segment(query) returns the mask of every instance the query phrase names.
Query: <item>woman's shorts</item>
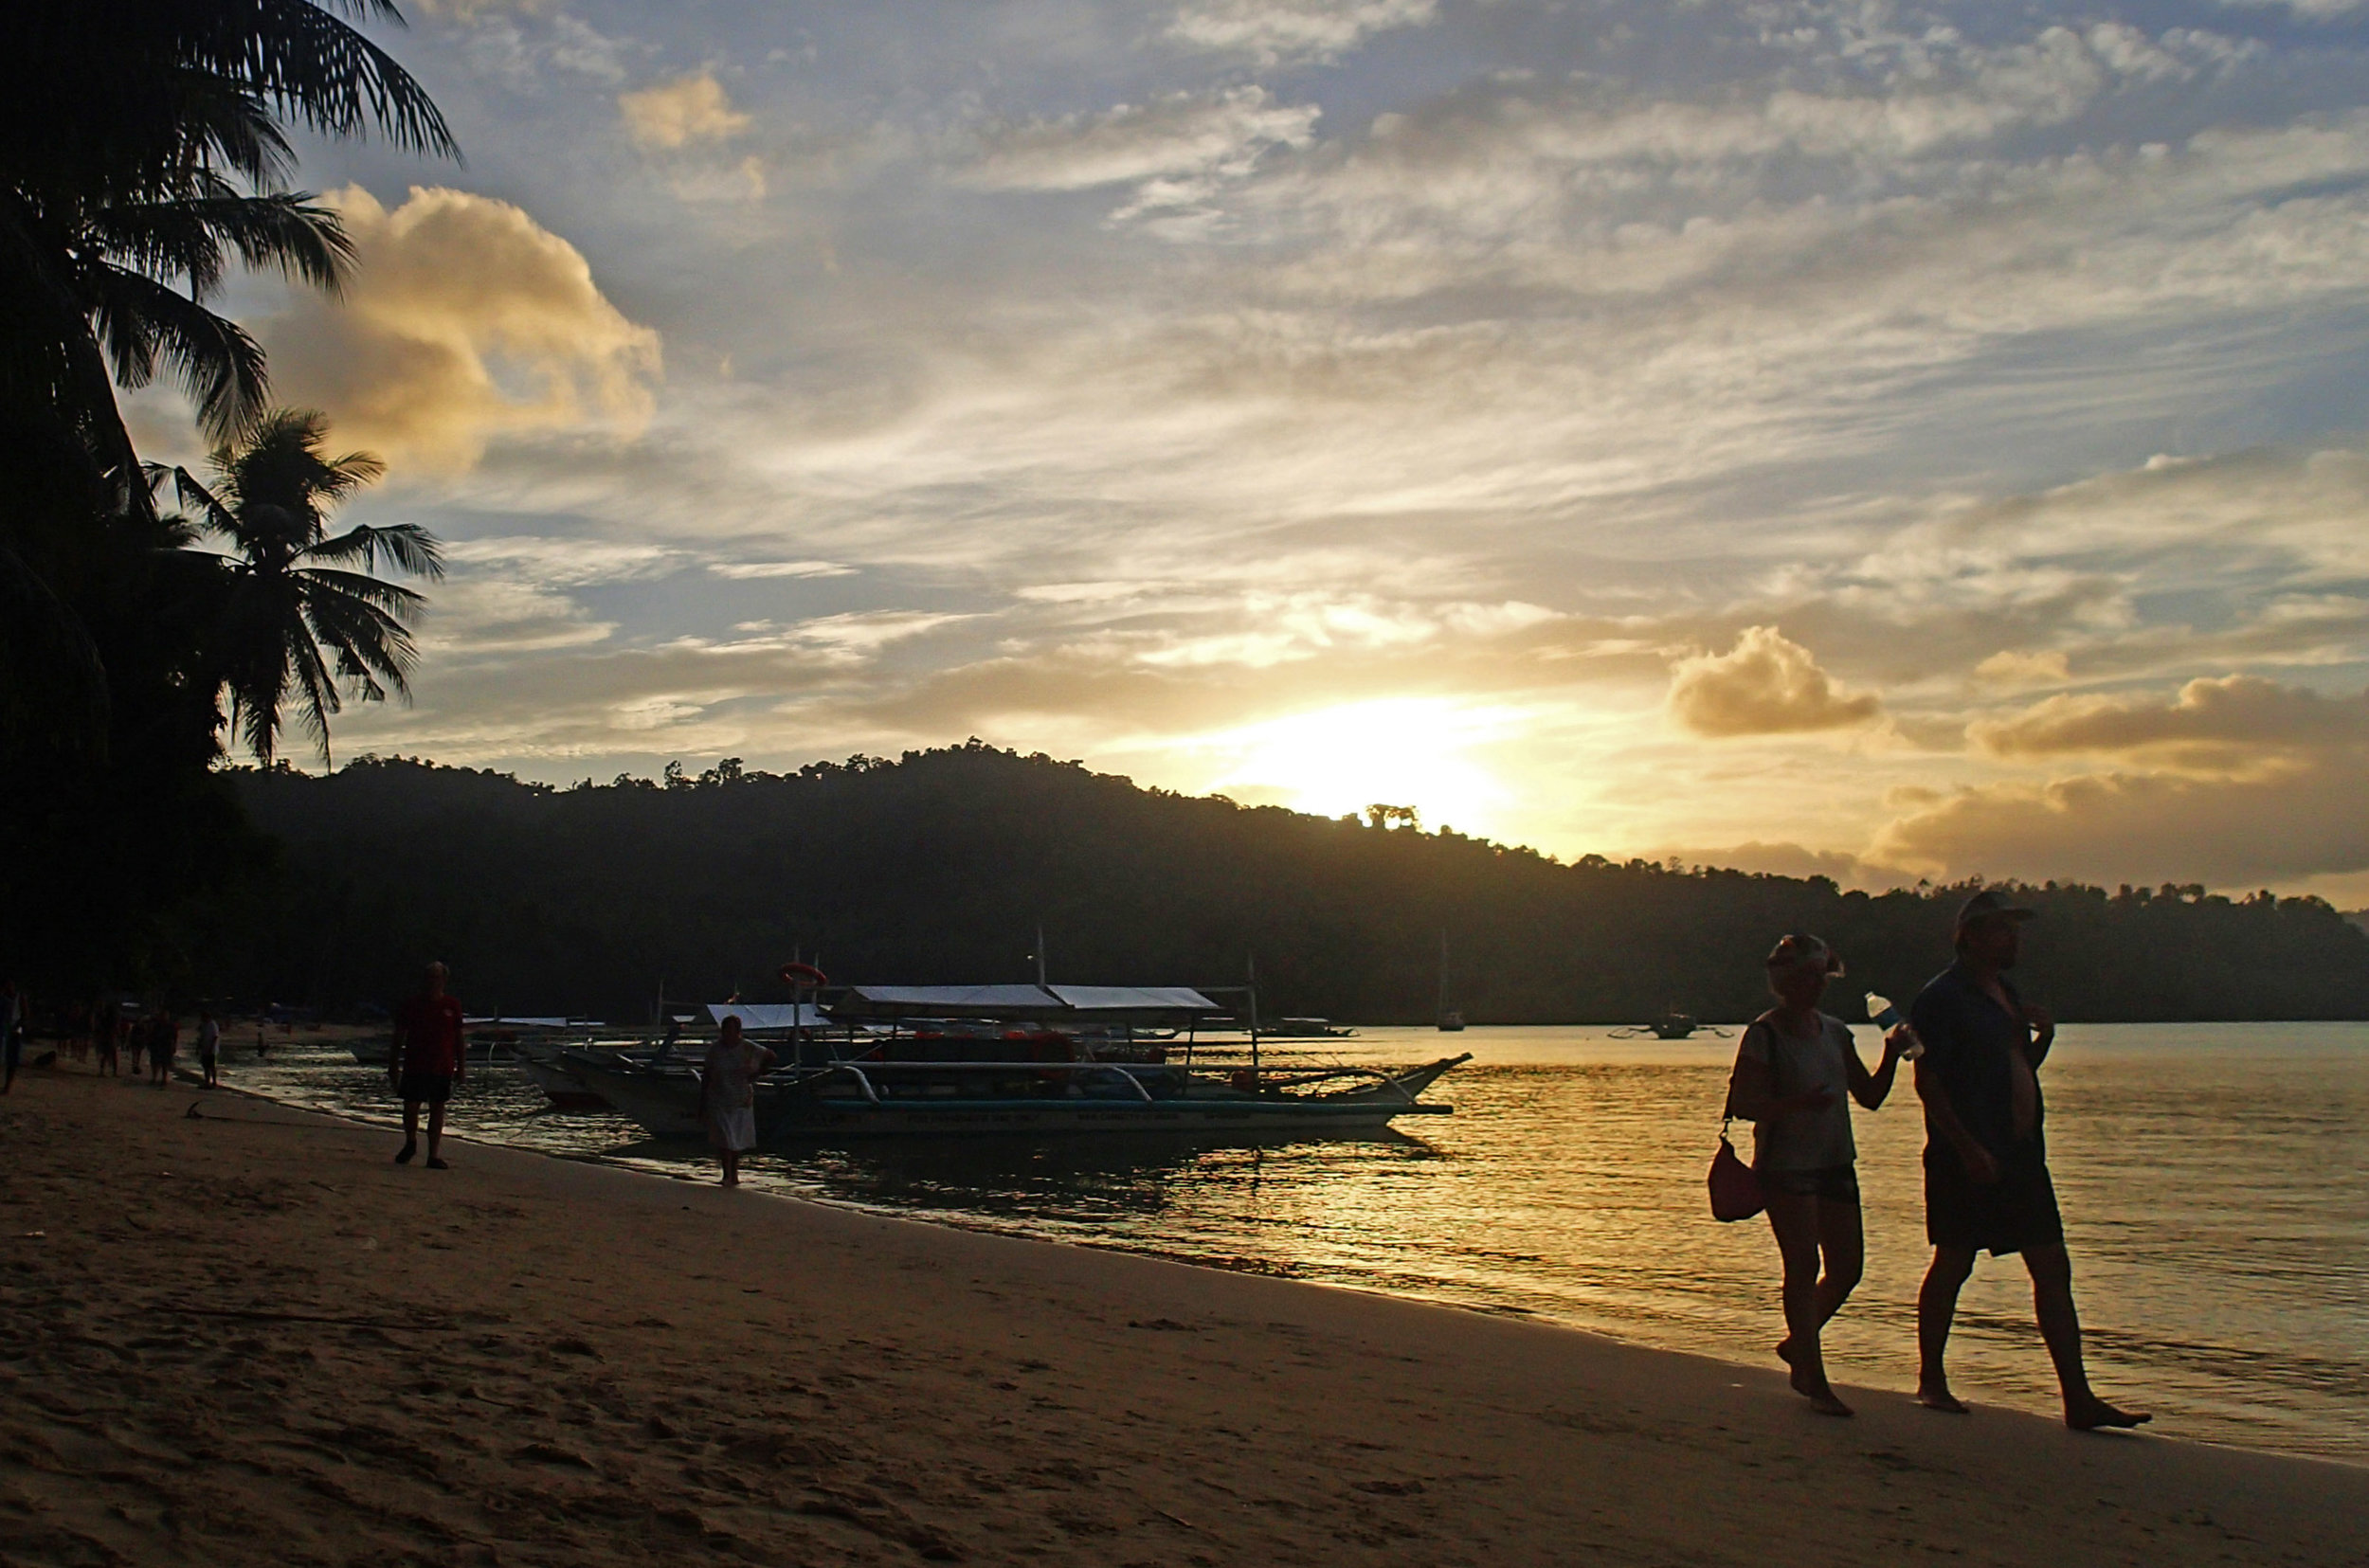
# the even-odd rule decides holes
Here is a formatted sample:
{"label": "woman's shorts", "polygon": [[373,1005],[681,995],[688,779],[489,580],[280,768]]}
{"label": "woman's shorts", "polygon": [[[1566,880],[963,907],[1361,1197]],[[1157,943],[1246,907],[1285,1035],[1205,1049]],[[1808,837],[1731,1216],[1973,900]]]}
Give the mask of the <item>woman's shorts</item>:
{"label": "woman's shorts", "polygon": [[1827,1201],[1856,1204],[1861,1200],[1854,1164],[1845,1164],[1806,1170],[1760,1170],[1756,1172],[1763,1191],[1798,1197],[1815,1198]]}

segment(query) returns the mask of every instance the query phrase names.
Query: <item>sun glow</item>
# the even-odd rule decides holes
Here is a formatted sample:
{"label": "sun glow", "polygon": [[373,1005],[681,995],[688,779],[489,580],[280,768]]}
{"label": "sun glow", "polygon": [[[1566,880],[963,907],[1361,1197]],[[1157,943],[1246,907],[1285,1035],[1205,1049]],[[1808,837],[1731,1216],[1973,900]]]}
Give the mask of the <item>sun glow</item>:
{"label": "sun glow", "polygon": [[1449,824],[1469,833],[1488,833],[1494,813],[1512,794],[1472,752],[1516,732],[1524,714],[1510,708],[1475,709],[1445,698],[1392,698],[1319,710],[1194,738],[1183,748],[1218,763],[1206,787],[1251,803],[1272,803],[1329,816],[1360,813],[1376,802],[1415,807],[1427,829]]}

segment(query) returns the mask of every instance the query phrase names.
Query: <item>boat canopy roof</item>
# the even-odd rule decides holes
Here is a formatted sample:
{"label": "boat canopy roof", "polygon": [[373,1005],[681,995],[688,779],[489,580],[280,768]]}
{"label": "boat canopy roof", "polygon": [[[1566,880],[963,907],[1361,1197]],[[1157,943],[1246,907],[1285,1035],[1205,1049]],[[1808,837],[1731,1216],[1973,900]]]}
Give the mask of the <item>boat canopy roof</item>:
{"label": "boat canopy roof", "polygon": [[596,1020],[552,1016],[516,1016],[497,1015],[482,1017],[463,1017],[464,1027],[479,1028],[505,1027],[522,1029],[559,1030],[577,1030],[600,1026]]}
{"label": "boat canopy roof", "polygon": [[811,1004],[756,1004],[729,1002],[706,1004],[705,1010],[713,1022],[720,1026],[727,1018],[736,1016],[741,1019],[745,1033],[821,1028],[827,1022],[822,1010]]}
{"label": "boat canopy roof", "polygon": [[832,1006],[833,1015],[844,1018],[962,1018],[1071,1025],[1182,1024],[1221,1010],[1199,991],[1185,987],[1133,987],[1013,984],[949,986],[851,986]]}

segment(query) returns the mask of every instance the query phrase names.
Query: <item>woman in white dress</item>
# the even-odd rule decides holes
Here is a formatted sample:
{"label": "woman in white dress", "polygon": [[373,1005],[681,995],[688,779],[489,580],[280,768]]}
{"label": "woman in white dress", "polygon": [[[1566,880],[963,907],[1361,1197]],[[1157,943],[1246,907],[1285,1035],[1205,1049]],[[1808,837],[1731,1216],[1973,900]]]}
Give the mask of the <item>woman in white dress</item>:
{"label": "woman in white dress", "polygon": [[1885,1101],[1910,1036],[1902,1029],[1886,1040],[1880,1067],[1871,1073],[1860,1059],[1849,1027],[1817,1007],[1828,981],[1843,974],[1842,960],[1817,936],[1787,935],[1766,958],[1768,982],[1778,1002],[1745,1030],[1730,1087],[1729,1112],[1755,1122],[1755,1166],[1783,1266],[1782,1302],[1788,1334],[1777,1352],[1791,1367],[1790,1385],[1825,1414],[1846,1417],[1854,1412],[1833,1393],[1823,1365],[1820,1330],[1841,1307],[1862,1276],[1863,1239],[1850,1104],[1853,1099],[1872,1112]]}
{"label": "woman in white dress", "polygon": [[744,1038],[742,1019],[729,1015],[722,1022],[718,1039],[708,1051],[701,1075],[700,1110],[708,1137],[722,1164],[722,1185],[738,1186],[740,1154],[755,1146],[754,1083],[776,1061],[773,1053]]}

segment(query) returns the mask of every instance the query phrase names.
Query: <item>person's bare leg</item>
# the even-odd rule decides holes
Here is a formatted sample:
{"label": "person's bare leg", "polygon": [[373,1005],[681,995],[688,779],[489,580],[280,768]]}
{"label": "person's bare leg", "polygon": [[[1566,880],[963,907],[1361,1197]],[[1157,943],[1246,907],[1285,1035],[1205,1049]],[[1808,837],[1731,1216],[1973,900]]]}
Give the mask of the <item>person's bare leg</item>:
{"label": "person's bare leg", "polygon": [[407,1163],[417,1152],[420,1102],[407,1099],[404,1103],[404,1127],[405,1141],[402,1148],[395,1157],[395,1163]]}
{"label": "person's bare leg", "polygon": [[736,1187],[739,1183],[738,1172],[739,1164],[739,1151],[727,1149],[720,1152],[723,1172],[720,1184],[727,1187]]}
{"label": "person's bare leg", "polygon": [[[1821,1327],[1836,1314],[1863,1277],[1864,1245],[1859,1206],[1854,1203],[1817,1199],[1817,1235],[1823,1268],[1817,1285],[1816,1304],[1817,1321]],[[1779,1357],[1791,1362],[1791,1337],[1778,1346]]]}
{"label": "person's bare leg", "polygon": [[2095,1396],[2087,1379],[2078,1313],[2072,1295],[2069,1253],[2061,1242],[2024,1251],[2025,1263],[2034,1284],[2035,1315],[2060,1380],[2067,1426],[2079,1430],[2135,1427],[2151,1419],[2149,1413],[2123,1411]]}
{"label": "person's bare leg", "polygon": [[1765,1208],[1781,1253],[1783,1270],[1782,1303],[1789,1335],[1780,1351],[1791,1368],[1789,1384],[1824,1414],[1848,1416],[1854,1413],[1832,1391],[1823,1364],[1819,1330],[1824,1320],[1819,1314],[1819,1199],[1770,1192]]}
{"label": "person's bare leg", "polygon": [[445,1120],[445,1105],[441,1102],[431,1102],[428,1108],[428,1122],[426,1142],[428,1168],[445,1169],[441,1154],[441,1142]]}
{"label": "person's bare leg", "polygon": [[1945,1368],[1945,1350],[1961,1289],[1972,1271],[1976,1253],[1973,1247],[1937,1247],[1917,1298],[1920,1367],[1917,1402],[1930,1409],[1955,1414],[1965,1414],[1968,1409],[1950,1393]]}

